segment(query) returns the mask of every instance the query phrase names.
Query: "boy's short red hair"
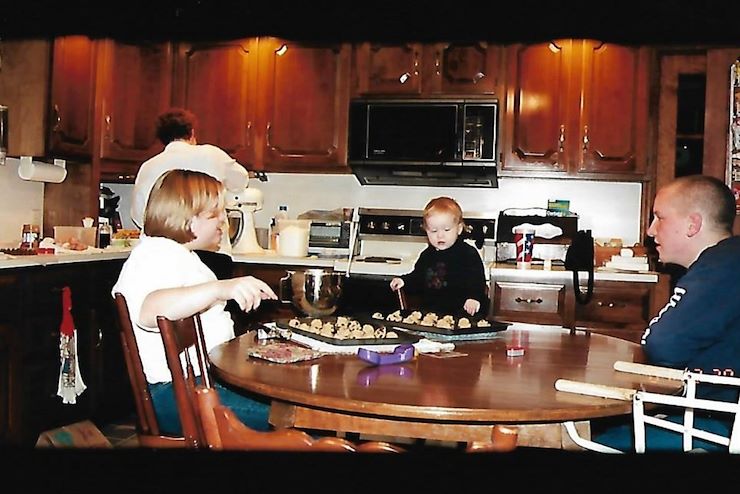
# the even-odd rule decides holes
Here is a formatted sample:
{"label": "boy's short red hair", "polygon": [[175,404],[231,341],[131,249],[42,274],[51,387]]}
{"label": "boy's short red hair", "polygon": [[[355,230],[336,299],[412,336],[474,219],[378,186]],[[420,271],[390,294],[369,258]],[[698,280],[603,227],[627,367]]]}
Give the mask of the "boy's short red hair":
{"label": "boy's short red hair", "polygon": [[463,223],[463,218],[462,220],[463,213],[461,208],[455,200],[449,197],[442,196],[430,200],[424,208],[423,215],[424,224],[426,225],[427,218],[433,214],[448,213],[454,217],[456,223]]}

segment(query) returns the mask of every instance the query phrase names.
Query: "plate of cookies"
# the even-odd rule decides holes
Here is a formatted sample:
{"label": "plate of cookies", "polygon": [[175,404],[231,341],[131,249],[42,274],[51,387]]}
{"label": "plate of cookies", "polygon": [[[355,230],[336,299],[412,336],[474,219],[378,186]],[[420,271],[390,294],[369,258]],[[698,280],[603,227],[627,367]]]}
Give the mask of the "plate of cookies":
{"label": "plate of cookies", "polygon": [[370,320],[375,321],[399,328],[404,328],[427,333],[435,333],[445,335],[455,335],[498,332],[508,329],[509,324],[496,321],[492,321],[485,318],[470,316],[466,314],[440,314],[430,311],[404,309],[388,313],[375,312],[371,314]]}
{"label": "plate of cookies", "polygon": [[421,338],[406,332],[390,328],[382,321],[375,321],[361,320],[348,316],[329,316],[325,317],[308,317],[277,320],[276,324],[279,328],[288,330],[329,344],[342,346],[363,345],[381,345],[415,343]]}

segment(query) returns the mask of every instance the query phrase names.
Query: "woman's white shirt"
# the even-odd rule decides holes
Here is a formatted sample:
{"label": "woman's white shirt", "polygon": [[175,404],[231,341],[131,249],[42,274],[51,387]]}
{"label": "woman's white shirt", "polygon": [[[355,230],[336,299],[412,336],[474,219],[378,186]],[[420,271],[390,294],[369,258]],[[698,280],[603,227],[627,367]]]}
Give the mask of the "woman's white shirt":
{"label": "woman's white shirt", "polygon": [[[148,294],[160,289],[190,286],[216,280],[216,276],[200,259],[196,254],[175,241],[160,237],[143,237],[140,242],[131,252],[111,293],[120,292],[126,299],[132,322],[146,379],[148,383],[168,382],[172,380],[166,360],[162,338],[157,328],[145,328],[138,324],[142,303]],[[234,338],[233,320],[225,309],[225,302],[221,302],[201,313],[201,318],[206,346],[208,350],[221,343]],[[190,357],[195,358],[194,352]]]}

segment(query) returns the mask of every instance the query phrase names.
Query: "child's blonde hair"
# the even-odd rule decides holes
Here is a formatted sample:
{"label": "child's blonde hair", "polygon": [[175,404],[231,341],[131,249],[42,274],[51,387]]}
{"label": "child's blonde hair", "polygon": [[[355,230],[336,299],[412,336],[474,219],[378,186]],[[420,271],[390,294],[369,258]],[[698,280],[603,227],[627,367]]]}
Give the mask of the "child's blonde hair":
{"label": "child's blonde hair", "polygon": [[144,215],[144,233],[148,236],[156,236],[169,238],[182,244],[189,242],[195,238],[190,228],[192,218],[205,211],[225,208],[225,198],[221,182],[215,178],[202,172],[183,170],[170,170],[159,177],[151,190]]}
{"label": "child's blonde hair", "polygon": [[462,210],[458,203],[453,198],[443,196],[432,199],[428,202],[423,211],[423,219],[425,227],[427,222],[428,217],[434,214],[447,213],[452,215],[456,224],[464,224],[462,216],[463,216]]}

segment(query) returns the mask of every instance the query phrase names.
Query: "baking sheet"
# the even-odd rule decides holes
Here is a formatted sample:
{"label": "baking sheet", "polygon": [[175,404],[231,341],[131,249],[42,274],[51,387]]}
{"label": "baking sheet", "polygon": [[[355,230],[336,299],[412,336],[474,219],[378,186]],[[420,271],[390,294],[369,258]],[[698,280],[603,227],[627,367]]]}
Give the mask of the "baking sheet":
{"label": "baking sheet", "polygon": [[[371,324],[376,330],[384,327],[388,331],[393,331],[397,333],[398,338],[352,338],[342,339],[325,336],[320,334],[290,326],[289,322],[294,318],[274,321],[277,327],[323,342],[339,346],[347,346],[390,345],[412,343],[419,341],[422,337],[391,328],[385,321],[359,319],[354,317],[344,316],[351,320],[356,320],[361,324]],[[313,320],[318,319],[325,323],[330,322],[336,325],[337,316],[329,317],[317,317],[295,318],[301,323],[305,323],[310,325]]]}
{"label": "baking sheet", "polygon": [[[487,319],[491,326],[476,326],[477,322],[485,318],[464,315],[452,314],[455,319],[455,324],[452,329],[408,323],[385,320],[390,313],[383,313],[384,320],[373,318],[372,314],[364,315],[359,319],[363,321],[367,320],[373,322],[386,324],[388,326],[398,327],[431,334],[437,334],[446,336],[469,335],[484,333],[491,333],[503,331],[507,329],[510,324]],[[471,327],[467,328],[461,328],[457,326],[458,321],[461,317],[465,317],[471,322]],[[408,309],[398,311],[403,318],[409,316],[414,310]],[[423,316],[428,312],[420,311]]]}

